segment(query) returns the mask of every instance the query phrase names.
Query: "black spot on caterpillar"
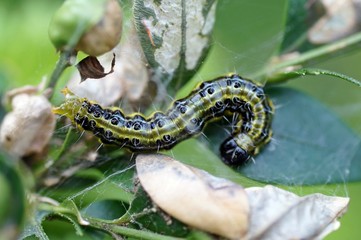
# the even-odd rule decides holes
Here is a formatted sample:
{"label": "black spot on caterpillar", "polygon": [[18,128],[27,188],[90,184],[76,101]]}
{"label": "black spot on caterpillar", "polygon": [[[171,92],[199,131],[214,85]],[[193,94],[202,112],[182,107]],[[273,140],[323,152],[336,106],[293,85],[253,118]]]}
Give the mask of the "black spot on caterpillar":
{"label": "black spot on caterpillar", "polygon": [[115,144],[135,152],[148,152],[171,148],[183,140],[199,134],[207,123],[224,115],[238,113],[239,117],[238,121],[231,136],[224,141],[220,147],[222,159],[226,164],[234,165],[243,163],[253,155],[257,154],[262,146],[269,142],[272,134],[271,125],[273,110],[272,102],[264,93],[263,88],[252,81],[243,79],[236,75],[231,75],[202,83],[185,98],[175,101],[166,113],[156,112],[147,118],[139,114],[125,116],[119,108],[104,108],[99,105],[84,98],[78,98],[68,90],[65,90],[69,97],[62,105],[53,109],[54,113],[64,115],[85,130],[92,131],[104,144]]}

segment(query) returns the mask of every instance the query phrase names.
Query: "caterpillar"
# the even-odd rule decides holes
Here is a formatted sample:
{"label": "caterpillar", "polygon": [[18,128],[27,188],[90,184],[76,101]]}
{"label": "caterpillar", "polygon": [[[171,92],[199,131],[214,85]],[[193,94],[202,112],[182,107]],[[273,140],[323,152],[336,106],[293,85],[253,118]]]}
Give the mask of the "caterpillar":
{"label": "caterpillar", "polygon": [[69,95],[63,104],[53,109],[54,113],[68,117],[73,123],[85,130],[91,131],[96,136],[105,144],[115,144],[135,152],[149,152],[170,149],[178,143],[183,140],[199,134],[207,123],[211,120],[217,119],[225,115],[238,114],[237,122],[231,135],[220,145],[221,158],[227,165],[238,165],[244,163],[252,156],[258,153],[261,147],[269,142],[272,134],[271,127],[273,112],[273,105],[270,99],[266,96],[262,87],[249,80],[243,79],[237,75],[230,75],[203,82],[186,97],[175,101],[165,113],[156,112],[147,118],[138,113],[126,116],[118,107],[104,108],[94,102],[76,96],[66,89],[65,94]]}

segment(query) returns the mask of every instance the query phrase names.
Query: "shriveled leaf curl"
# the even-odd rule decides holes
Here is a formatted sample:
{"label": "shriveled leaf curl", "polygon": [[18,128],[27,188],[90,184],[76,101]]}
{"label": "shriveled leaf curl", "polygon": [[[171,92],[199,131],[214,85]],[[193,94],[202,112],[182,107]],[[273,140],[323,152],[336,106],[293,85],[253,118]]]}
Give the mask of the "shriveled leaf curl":
{"label": "shriveled leaf curl", "polygon": [[244,236],[248,228],[248,223],[249,207],[247,197],[242,187],[230,181],[212,176],[206,172],[195,168],[190,167],[163,155],[152,154],[154,155],[139,155],[136,160],[136,165],[139,179],[143,187],[157,205],[172,216],[189,225],[218,235],[233,239],[238,239]]}
{"label": "shriveled leaf curl", "polygon": [[81,77],[81,82],[82,82],[89,78],[98,79],[102,78],[108,75],[109,74],[114,72],[115,58],[115,54],[113,54],[113,58],[111,62],[111,68],[108,73],[104,71],[104,68],[100,63],[96,57],[90,56],[87,57],[82,60],[76,65]]}
{"label": "shriveled leaf curl", "polygon": [[256,187],[246,188],[245,190],[249,199],[250,209],[250,226],[247,238],[252,239],[320,239],[339,228],[340,224],[337,219],[345,213],[349,202],[349,198],[327,196],[320,194],[313,194],[302,197],[300,197],[292,193],[273,186],[267,186],[265,187]]}
{"label": "shriveled leaf curl", "polygon": [[0,143],[2,147],[14,156],[21,157],[37,154],[41,154],[47,145],[53,133],[55,125],[55,117],[51,109],[51,104],[45,96],[41,95],[37,95],[29,93],[29,89],[25,89],[24,92],[19,91],[11,98],[12,110],[5,117],[0,128]]}
{"label": "shriveled leaf curl", "polygon": [[346,210],[349,202],[348,198],[326,196],[321,194],[316,194],[300,197],[292,193],[273,186],[245,188],[227,180],[215,177],[201,170],[185,165],[166,156],[153,154],[154,155],[139,155],[136,160],[138,176],[143,187],[157,205],[172,216],[189,225],[211,233],[232,239],[311,239],[325,236],[338,228],[340,224],[337,220]]}
{"label": "shriveled leaf curl", "polygon": [[[153,101],[149,100],[155,95],[155,91],[149,85],[149,73],[146,67],[143,54],[135,30],[132,30],[122,45],[118,45],[113,51],[105,54],[93,60],[85,60],[84,66],[82,62],[78,63],[78,68],[83,79],[86,77],[92,78],[101,77],[100,79],[89,79],[79,84],[79,75],[74,73],[67,85],[70,90],[80,97],[84,97],[97,102],[102,105],[109,106],[118,105],[117,101],[121,98],[124,102],[128,102],[135,106],[137,110],[144,105],[148,105]],[[107,73],[104,73],[104,68],[109,69]]]}

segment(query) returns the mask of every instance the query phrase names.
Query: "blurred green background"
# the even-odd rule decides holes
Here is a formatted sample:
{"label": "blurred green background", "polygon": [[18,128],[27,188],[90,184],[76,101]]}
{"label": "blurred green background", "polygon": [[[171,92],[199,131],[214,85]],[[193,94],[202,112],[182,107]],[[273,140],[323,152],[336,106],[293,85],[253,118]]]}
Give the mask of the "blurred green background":
{"label": "blurred green background", "polygon": [[[282,40],[283,33],[285,0],[270,0],[266,1],[254,0],[219,0],[212,50],[201,70],[188,85],[193,86],[195,81],[207,80],[231,72],[236,72],[246,77],[264,65]],[[53,13],[63,1],[57,0],[1,0],[0,5],[0,85],[1,91],[27,84],[38,84],[43,77],[48,77],[55,65],[58,55],[48,39],[47,30],[50,19]],[[361,115],[361,94],[360,89],[348,83],[332,78],[320,76],[321,77],[305,77],[288,83],[289,86],[299,89],[318,99],[331,109],[355,131],[360,135],[361,131],[360,123]],[[343,196],[349,196],[351,200],[350,207],[346,215],[342,218],[340,230],[330,235],[327,239],[358,239],[361,234],[360,222],[361,210],[361,183],[346,183],[341,187]],[[355,78],[361,80],[361,47],[360,50],[316,64],[312,67],[318,67],[346,74]],[[313,189],[309,188],[299,188],[299,193],[304,193]],[[49,232],[57,227],[54,223],[47,226]],[[130,10],[130,6],[127,2],[124,6],[125,10]],[[333,189],[329,193],[333,195]]]}

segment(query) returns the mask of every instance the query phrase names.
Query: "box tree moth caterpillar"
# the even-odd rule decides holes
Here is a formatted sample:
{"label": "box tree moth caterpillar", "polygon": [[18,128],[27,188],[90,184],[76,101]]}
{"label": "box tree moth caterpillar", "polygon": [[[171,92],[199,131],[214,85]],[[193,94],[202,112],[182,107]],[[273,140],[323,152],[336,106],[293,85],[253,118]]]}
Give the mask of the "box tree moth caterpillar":
{"label": "box tree moth caterpillar", "polygon": [[113,107],[105,108],[96,103],[74,95],[68,90],[64,90],[68,97],[62,105],[53,109],[54,113],[66,116],[75,124],[85,130],[90,131],[105,144],[115,144],[135,152],[146,152],[157,151],[171,148],[181,141],[196,135],[200,133],[208,122],[230,114],[238,114],[237,122],[231,135],[221,144],[220,149],[222,159],[226,164],[234,165],[243,163],[253,155],[257,154],[262,146],[269,142],[272,134],[271,127],[273,112],[273,105],[269,98],[265,95],[262,87],[251,81],[243,79],[237,75],[218,77],[214,80],[203,82],[186,97],[175,101],[165,113],[156,112],[147,118],[138,113],[126,116],[121,109]]}

